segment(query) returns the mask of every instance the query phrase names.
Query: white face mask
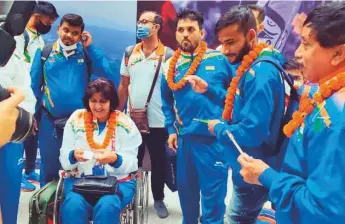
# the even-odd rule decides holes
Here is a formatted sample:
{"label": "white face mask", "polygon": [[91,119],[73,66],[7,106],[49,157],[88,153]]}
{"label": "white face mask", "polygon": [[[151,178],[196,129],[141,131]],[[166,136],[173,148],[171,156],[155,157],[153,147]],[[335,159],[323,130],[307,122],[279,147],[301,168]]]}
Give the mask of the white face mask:
{"label": "white face mask", "polygon": [[[61,46],[63,53],[65,56],[66,57],[68,57],[74,54],[76,52],[73,50],[77,49],[77,43],[69,46],[67,46],[62,42],[60,38],[58,40],[58,44]],[[67,52],[67,51],[72,51],[68,53]]]}

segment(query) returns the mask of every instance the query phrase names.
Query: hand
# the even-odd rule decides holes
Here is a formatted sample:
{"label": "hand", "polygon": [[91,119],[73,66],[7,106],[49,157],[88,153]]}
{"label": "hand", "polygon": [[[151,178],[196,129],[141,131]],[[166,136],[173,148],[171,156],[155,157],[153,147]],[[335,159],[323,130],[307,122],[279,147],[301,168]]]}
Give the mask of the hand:
{"label": "hand", "polygon": [[83,154],[84,154],[84,150],[82,149],[75,149],[74,151],[74,155],[75,159],[79,162],[84,162],[88,160],[86,159],[84,159]]}
{"label": "hand", "polygon": [[177,138],[177,134],[170,134],[168,140],[168,144],[169,148],[175,152],[176,152],[176,151],[178,147]]}
{"label": "hand", "polygon": [[198,93],[202,93],[201,94],[206,92],[208,88],[208,83],[206,81],[199,77],[195,75],[193,75],[185,78],[190,84],[193,90]]}
{"label": "hand", "polygon": [[208,130],[209,130],[211,134],[215,135],[214,128],[218,123],[222,123],[221,122],[220,120],[209,120],[208,123]]}
{"label": "hand", "polygon": [[32,131],[34,136],[35,134],[36,136],[38,129],[38,125],[37,121],[35,117],[33,117],[33,119],[34,127]]}
{"label": "hand", "polygon": [[261,160],[251,157],[244,153],[238,157],[238,162],[241,164],[242,168],[239,173],[243,176],[245,182],[249,183],[250,184],[263,185],[258,181],[259,177],[269,166]]}
{"label": "hand", "polygon": [[114,152],[109,150],[105,150],[100,152],[99,156],[97,156],[96,161],[97,161],[101,164],[103,165],[115,163],[117,160],[117,154]]}
{"label": "hand", "polygon": [[81,41],[84,48],[85,48],[89,47],[92,43],[92,37],[90,33],[86,31],[84,31],[81,35]]}
{"label": "hand", "polygon": [[12,95],[11,97],[0,102],[0,134],[1,132],[0,139],[0,147],[9,142],[15,130],[16,126],[16,121],[18,117],[19,113],[18,109],[16,108],[25,98],[23,92],[16,88],[9,88],[7,89]]}

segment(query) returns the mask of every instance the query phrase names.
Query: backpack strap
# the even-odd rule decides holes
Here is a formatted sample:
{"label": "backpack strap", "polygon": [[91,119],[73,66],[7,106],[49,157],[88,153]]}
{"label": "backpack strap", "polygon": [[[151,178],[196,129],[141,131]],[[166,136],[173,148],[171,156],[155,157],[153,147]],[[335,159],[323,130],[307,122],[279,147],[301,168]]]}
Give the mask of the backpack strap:
{"label": "backpack strap", "polygon": [[[42,75],[44,72],[44,65],[52,50],[54,43],[49,43],[45,45],[41,53],[41,65]],[[43,77],[43,81],[44,83],[44,79]],[[43,82],[42,85],[44,84]]]}
{"label": "backpack strap", "polygon": [[88,81],[90,81],[92,73],[92,62],[91,58],[88,53],[85,49],[83,49],[84,59],[86,63],[88,75]]}
{"label": "backpack strap", "polygon": [[[290,89],[289,94],[290,92],[290,97],[296,100],[298,100],[298,94],[295,88],[294,89],[293,81],[292,77],[285,71],[277,60],[269,56],[261,56],[263,57],[259,57],[252,65],[253,66],[261,62],[267,62],[273,65],[279,70],[284,83],[287,83]],[[284,85],[286,89],[286,87],[288,86]]]}
{"label": "backpack strap", "polygon": [[30,41],[30,38],[28,33],[25,29],[23,33],[25,43],[24,41],[24,52],[27,51],[27,48]]}
{"label": "backpack strap", "polygon": [[128,47],[125,49],[124,59],[125,63],[126,68],[128,65],[129,59],[134,49],[134,47],[137,45],[132,45]]}

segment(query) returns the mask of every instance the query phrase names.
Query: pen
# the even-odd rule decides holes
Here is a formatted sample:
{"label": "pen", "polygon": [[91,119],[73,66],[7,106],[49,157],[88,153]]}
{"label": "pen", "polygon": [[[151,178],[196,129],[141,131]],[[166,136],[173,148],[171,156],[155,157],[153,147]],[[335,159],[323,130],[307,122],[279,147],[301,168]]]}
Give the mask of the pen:
{"label": "pen", "polygon": [[233,135],[227,130],[226,129],[226,133],[230,139],[232,141],[239,152],[241,154],[243,154],[243,150],[241,148],[238,144]]}
{"label": "pen", "polygon": [[196,121],[207,124],[209,123],[209,120],[205,120],[201,119],[193,118],[194,121]]}

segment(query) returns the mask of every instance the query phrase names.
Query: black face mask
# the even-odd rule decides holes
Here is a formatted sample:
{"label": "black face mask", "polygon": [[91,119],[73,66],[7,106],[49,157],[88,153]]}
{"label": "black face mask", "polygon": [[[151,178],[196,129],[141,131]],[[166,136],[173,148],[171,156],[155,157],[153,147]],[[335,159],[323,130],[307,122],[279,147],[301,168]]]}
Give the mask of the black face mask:
{"label": "black face mask", "polygon": [[38,33],[40,34],[44,34],[48,33],[51,29],[51,25],[45,25],[40,21],[42,20],[38,20],[35,25],[35,27]]}

